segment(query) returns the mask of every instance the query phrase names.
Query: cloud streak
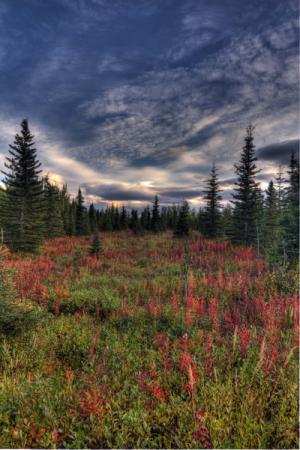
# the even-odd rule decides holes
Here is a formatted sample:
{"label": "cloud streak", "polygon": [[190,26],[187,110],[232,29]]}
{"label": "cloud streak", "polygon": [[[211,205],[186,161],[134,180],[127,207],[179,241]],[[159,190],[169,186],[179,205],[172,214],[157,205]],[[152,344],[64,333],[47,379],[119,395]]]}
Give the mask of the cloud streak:
{"label": "cloud streak", "polygon": [[2,130],[0,153],[3,157],[23,117],[29,118],[45,169],[61,176],[74,194],[78,185],[101,186],[98,197],[104,201],[134,201],[146,201],[157,191],[168,202],[185,197],[200,202],[201,185],[213,162],[217,164],[222,179],[233,178],[233,163],[237,161],[243,144],[244,129],[250,121],[256,125],[255,136],[264,182],[268,181],[276,169],[278,162],[286,162],[284,155],[298,139],[298,22],[298,7],[293,0],[282,2],[271,0],[244,3],[237,0],[188,0],[184,2],[177,0],[142,0],[129,2],[122,0],[111,3],[106,0],[55,0],[49,2],[3,0],[0,7],[0,60],[3,66],[0,74]]}

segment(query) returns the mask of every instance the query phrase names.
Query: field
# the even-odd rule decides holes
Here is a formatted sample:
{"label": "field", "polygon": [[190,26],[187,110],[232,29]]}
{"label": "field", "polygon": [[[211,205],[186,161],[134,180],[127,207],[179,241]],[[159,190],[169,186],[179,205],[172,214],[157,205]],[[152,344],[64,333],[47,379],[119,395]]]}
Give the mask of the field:
{"label": "field", "polygon": [[298,448],[298,316],[297,273],[292,271],[272,273],[265,262],[257,257],[253,249],[232,247],[229,243],[205,240],[195,234],[187,240],[174,239],[171,234],[136,237],[126,232],[117,234],[107,233],[102,236],[103,252],[99,259],[88,255],[89,239],[65,238],[48,241],[39,255],[28,257],[6,256],[3,265],[10,273],[20,308],[29,315],[22,334],[1,339],[0,408],[0,447],[68,448]]}

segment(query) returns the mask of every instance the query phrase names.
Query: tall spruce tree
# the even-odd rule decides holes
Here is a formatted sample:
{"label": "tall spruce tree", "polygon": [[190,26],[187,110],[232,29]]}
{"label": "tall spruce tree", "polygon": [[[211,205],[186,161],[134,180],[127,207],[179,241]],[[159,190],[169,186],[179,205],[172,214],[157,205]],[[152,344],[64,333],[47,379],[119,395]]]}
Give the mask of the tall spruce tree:
{"label": "tall spruce tree", "polygon": [[151,222],[151,231],[155,233],[158,233],[160,230],[161,232],[161,220],[160,216],[159,203],[158,196],[155,196],[152,209]]}
{"label": "tall spruce tree", "polygon": [[220,233],[221,206],[220,202],[222,198],[220,194],[221,191],[218,178],[217,170],[215,164],[213,164],[210,174],[210,178],[206,182],[206,190],[204,190],[204,198],[206,202],[205,213],[205,225],[204,232],[207,237],[212,238],[216,238]]}
{"label": "tall spruce tree", "polygon": [[120,220],[120,226],[122,230],[124,230],[128,228],[128,216],[127,211],[125,206],[123,205],[121,209]]}
{"label": "tall spruce tree", "polygon": [[289,166],[288,173],[288,185],[286,189],[285,201],[284,210],[284,220],[285,236],[287,256],[290,260],[297,260],[298,256],[299,248],[299,159],[296,158],[294,153],[292,153]]}
{"label": "tall spruce tree", "polygon": [[151,230],[151,214],[149,206],[147,204],[147,207],[142,211],[141,216],[141,225],[144,230],[149,231]]}
{"label": "tall spruce tree", "polygon": [[186,201],[184,201],[180,208],[176,227],[174,233],[175,236],[180,237],[184,237],[189,235],[190,231],[190,214],[189,203]]}
{"label": "tall spruce tree", "polygon": [[275,182],[274,186],[276,190],[276,194],[278,206],[278,210],[282,212],[285,193],[285,186],[286,180],[285,180],[283,171],[281,165],[279,165],[277,174],[276,175]]}
{"label": "tall spruce tree", "polygon": [[70,197],[68,193],[67,185],[63,185],[59,192],[60,206],[63,225],[64,233],[65,235],[69,235],[69,211],[71,203]]}
{"label": "tall spruce tree", "polygon": [[94,233],[97,228],[96,214],[96,210],[92,202],[89,207],[88,214],[89,226],[91,233]]}
{"label": "tall spruce tree", "polygon": [[44,187],[45,209],[45,236],[48,238],[58,237],[64,235],[64,227],[61,208],[60,196],[60,192],[57,186],[50,183],[48,175],[44,180]]}
{"label": "tall spruce tree", "polygon": [[121,219],[119,209],[118,207],[115,207],[114,211],[113,220],[113,230],[115,231],[119,231],[121,228]]}
{"label": "tall spruce tree", "polygon": [[2,172],[5,176],[3,182],[5,186],[5,193],[2,198],[4,201],[1,207],[2,222],[4,227],[5,235],[5,240],[12,251],[16,251],[33,252],[37,250],[43,241],[44,235],[44,200],[42,179],[40,178],[41,170],[41,164],[38,160],[34,142],[34,138],[29,129],[28,122],[25,118],[21,124],[21,133],[16,135],[13,145],[10,145],[9,155],[6,159],[5,166],[7,170]]}
{"label": "tall spruce tree", "polygon": [[271,180],[266,191],[265,205],[264,216],[264,246],[265,250],[273,261],[276,256],[278,252],[278,230],[279,232],[278,224],[278,202],[277,195],[273,180]]}
{"label": "tall spruce tree", "polygon": [[132,209],[131,212],[131,214],[129,226],[132,231],[136,234],[141,231],[141,227],[138,215],[138,210],[134,209]]}
{"label": "tall spruce tree", "polygon": [[78,194],[76,198],[76,203],[75,224],[75,232],[77,236],[81,236],[86,235],[88,231],[87,228],[87,216],[86,209],[84,205],[84,197],[83,197],[81,189],[78,189]]}
{"label": "tall spruce tree", "polygon": [[256,181],[256,176],[259,171],[256,167],[257,158],[255,154],[254,136],[253,135],[254,127],[250,124],[246,130],[245,144],[242,151],[240,162],[234,166],[237,177],[235,192],[232,194],[234,199],[232,202],[234,204],[233,223],[233,240],[237,243],[241,243],[246,245],[250,245],[254,243],[257,237],[257,211],[258,191],[259,185]]}
{"label": "tall spruce tree", "polygon": [[231,206],[230,205],[226,205],[223,209],[221,215],[221,237],[227,240],[231,240],[232,238],[232,224],[233,210]]}

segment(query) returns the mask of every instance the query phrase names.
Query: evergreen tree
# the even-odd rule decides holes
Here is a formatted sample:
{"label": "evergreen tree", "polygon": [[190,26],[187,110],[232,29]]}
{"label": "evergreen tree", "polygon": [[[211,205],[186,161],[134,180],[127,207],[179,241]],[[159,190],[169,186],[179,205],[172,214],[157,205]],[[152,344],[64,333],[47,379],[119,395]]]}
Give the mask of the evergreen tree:
{"label": "evergreen tree", "polygon": [[232,240],[233,226],[232,222],[233,220],[233,213],[232,208],[230,205],[226,205],[221,214],[221,222],[220,220],[221,228],[221,235],[224,239],[228,240]]}
{"label": "evergreen tree", "polygon": [[117,206],[114,210],[113,221],[113,228],[116,232],[117,231],[121,229],[121,224],[120,215],[118,207]]}
{"label": "evergreen tree", "polygon": [[128,218],[127,211],[124,205],[123,205],[121,210],[120,219],[120,226],[122,230],[124,230],[128,228]]}
{"label": "evergreen tree", "polygon": [[63,225],[64,233],[65,235],[69,235],[69,212],[71,203],[69,193],[68,195],[67,185],[63,185],[62,189],[59,190],[59,197],[61,214]]}
{"label": "evergreen tree", "polygon": [[266,191],[265,207],[264,220],[264,247],[267,252],[273,261],[276,256],[278,251],[278,202],[276,190],[273,181],[271,180]]}
{"label": "evergreen tree", "polygon": [[70,236],[75,236],[76,234],[76,211],[77,207],[75,199],[74,201],[73,199],[70,205],[69,204],[68,213],[68,227],[67,234]]}
{"label": "evergreen tree", "polygon": [[184,201],[180,209],[177,224],[174,233],[177,237],[181,237],[188,236],[190,232],[190,212],[189,205],[187,201]]}
{"label": "evergreen tree", "polygon": [[135,234],[141,231],[141,228],[138,215],[138,211],[136,209],[132,209],[131,212],[130,225],[129,223],[130,228]]}
{"label": "evergreen tree", "polygon": [[278,170],[275,180],[276,182],[275,186],[277,195],[276,194],[278,205],[278,211],[282,211],[283,207],[285,192],[285,187],[286,179],[285,181],[283,174],[282,167],[280,164]]}
{"label": "evergreen tree", "polygon": [[45,209],[45,236],[48,238],[58,237],[64,235],[64,229],[62,216],[61,211],[60,193],[58,187],[50,183],[48,176],[46,176],[44,180],[44,187]]}
{"label": "evergreen tree", "polygon": [[178,217],[178,208],[174,203],[169,209],[169,213],[168,228],[172,229],[174,231],[176,228]]}
{"label": "evergreen tree", "polygon": [[92,242],[90,247],[89,252],[90,255],[94,255],[98,258],[100,254],[103,250],[102,245],[101,243],[98,229],[97,228],[94,232]]}
{"label": "evergreen tree", "polygon": [[159,206],[158,196],[155,196],[155,198],[153,204],[151,220],[151,231],[155,233],[158,233],[160,230],[161,232],[161,222]]}
{"label": "evergreen tree", "polygon": [[43,186],[40,177],[41,170],[40,169],[41,163],[38,161],[33,141],[34,137],[31,133],[28,126],[28,122],[26,119],[21,122],[21,134],[16,134],[14,142],[9,151],[10,156],[6,158],[5,168],[9,170],[1,172],[5,175],[3,182],[5,186],[5,195],[1,197],[4,201],[1,207],[1,221],[4,227],[5,239],[8,245],[12,251],[18,251],[31,252],[36,251],[42,242],[44,237],[44,215]]}
{"label": "evergreen tree", "polygon": [[197,228],[199,232],[203,235],[205,235],[206,219],[206,214],[204,208],[202,208],[200,207],[198,211],[197,224],[198,225]]}
{"label": "evergreen tree", "polygon": [[286,191],[284,211],[284,219],[285,237],[287,257],[290,259],[297,259],[299,250],[299,160],[297,160],[294,153],[292,153],[289,166],[288,174],[289,176],[288,181],[288,185]]}
{"label": "evergreen tree", "polygon": [[221,190],[219,184],[216,166],[213,164],[210,175],[210,177],[206,182],[206,189],[204,192],[205,195],[204,198],[206,201],[205,216],[206,222],[205,231],[205,235],[210,238],[216,238],[220,233],[220,227],[221,207],[220,202],[222,198],[220,194]]}
{"label": "evergreen tree", "polygon": [[88,214],[89,226],[89,230],[90,228],[91,233],[94,233],[97,228],[96,211],[94,206],[92,202],[89,207]]}
{"label": "evergreen tree", "polygon": [[257,252],[258,256],[260,256],[263,245],[264,233],[264,196],[262,191],[260,187],[258,185],[255,196],[254,220],[254,236],[253,245],[256,244]]}
{"label": "evergreen tree", "polygon": [[82,236],[87,234],[86,213],[86,209],[84,205],[84,198],[82,194],[81,189],[78,189],[78,194],[76,198],[76,204],[75,225],[75,232],[77,236]]}
{"label": "evergreen tree", "polygon": [[233,195],[234,200],[232,201],[235,207],[233,217],[233,240],[238,243],[249,245],[255,242],[257,235],[257,207],[256,203],[258,199],[258,189],[259,185],[256,181],[256,176],[259,171],[256,167],[255,163],[257,159],[255,155],[254,137],[253,136],[254,127],[250,124],[246,130],[245,144],[243,148],[239,164],[235,164],[235,171],[238,177],[234,194]]}
{"label": "evergreen tree", "polygon": [[141,226],[144,230],[149,231],[151,230],[151,214],[149,206],[148,206],[142,211],[141,216]]}

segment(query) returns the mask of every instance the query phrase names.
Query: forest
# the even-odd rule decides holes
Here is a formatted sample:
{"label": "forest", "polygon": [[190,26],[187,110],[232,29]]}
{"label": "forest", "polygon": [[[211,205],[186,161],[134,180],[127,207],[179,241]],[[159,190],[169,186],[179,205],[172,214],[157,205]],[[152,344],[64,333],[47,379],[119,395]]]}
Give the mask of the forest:
{"label": "forest", "polygon": [[6,156],[0,194],[0,446],[8,448],[298,448],[298,363],[299,329],[298,274],[299,231],[299,159],[292,152],[288,167],[281,167],[264,192],[259,182],[253,125],[247,127],[239,159],[233,168],[236,178],[230,201],[224,204],[217,165],[213,163],[203,190],[203,206],[196,210],[185,199],[181,204],[164,205],[157,195],[151,205],[136,209],[112,204],[102,209],[86,202],[81,188],[75,198],[71,196],[66,185],[58,186],[43,172],[28,121],[24,119]]}
{"label": "forest", "polygon": [[118,231],[131,230],[134,234],[159,233],[169,230],[179,237],[189,236],[190,231],[198,231],[204,238],[221,239],[237,244],[254,247],[259,255],[264,254],[273,265],[287,265],[298,259],[299,239],[299,160],[293,152],[290,156],[290,163],[286,169],[279,165],[276,177],[270,181],[267,190],[263,192],[257,179],[258,172],[254,141],[254,126],[248,126],[240,159],[234,166],[236,180],[231,201],[222,206],[222,184],[219,180],[217,167],[213,162],[210,174],[207,175],[206,186],[203,192],[204,206],[197,210],[191,209],[187,201],[160,208],[158,196],[153,199],[153,204],[142,209],[119,207],[112,205],[98,210],[93,204],[86,205],[82,191],[79,187],[76,199],[69,195],[67,185],[60,187],[50,181],[47,175],[43,175],[27,120],[21,123],[21,134],[17,134],[6,159],[0,195],[0,224],[4,234],[4,241],[12,252],[35,252],[46,239],[65,236],[82,236],[93,235],[106,231]]}

